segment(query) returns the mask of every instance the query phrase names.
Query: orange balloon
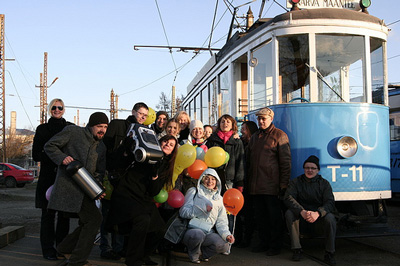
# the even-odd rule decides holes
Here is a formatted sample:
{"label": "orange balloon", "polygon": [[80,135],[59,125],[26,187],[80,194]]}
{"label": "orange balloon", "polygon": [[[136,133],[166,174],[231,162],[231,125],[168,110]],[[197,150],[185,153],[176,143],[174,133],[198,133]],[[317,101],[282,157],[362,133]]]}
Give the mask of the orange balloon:
{"label": "orange balloon", "polygon": [[224,205],[228,212],[236,216],[242,208],[244,204],[244,199],[243,195],[238,189],[232,188],[226,191],[223,197],[223,201]]}
{"label": "orange balloon", "polygon": [[199,178],[203,172],[205,170],[208,168],[206,163],[204,161],[200,160],[197,159],[192,165],[187,168],[188,173],[190,176],[191,177],[195,179],[199,179]]}

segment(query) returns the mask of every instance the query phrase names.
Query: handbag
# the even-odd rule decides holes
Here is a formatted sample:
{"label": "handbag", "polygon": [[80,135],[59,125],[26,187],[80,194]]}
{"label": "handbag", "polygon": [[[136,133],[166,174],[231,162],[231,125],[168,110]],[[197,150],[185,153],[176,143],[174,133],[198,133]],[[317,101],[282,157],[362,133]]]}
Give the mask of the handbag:
{"label": "handbag", "polygon": [[175,244],[179,243],[182,239],[188,227],[189,220],[181,217],[179,216],[179,212],[176,212],[169,220],[167,223],[167,229],[164,238],[174,244]]}

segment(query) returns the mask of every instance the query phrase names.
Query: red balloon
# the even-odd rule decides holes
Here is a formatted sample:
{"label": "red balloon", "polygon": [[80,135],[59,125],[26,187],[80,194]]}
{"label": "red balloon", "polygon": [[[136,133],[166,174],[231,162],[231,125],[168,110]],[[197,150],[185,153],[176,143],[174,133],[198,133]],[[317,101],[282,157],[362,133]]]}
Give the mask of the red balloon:
{"label": "red balloon", "polygon": [[195,160],[195,161],[192,165],[187,168],[187,171],[190,176],[195,179],[199,179],[199,178],[204,171],[205,170],[209,167],[207,165],[204,161],[200,160]]}
{"label": "red balloon", "polygon": [[201,148],[205,151],[203,152],[207,152],[208,151],[208,147],[207,146],[203,144],[203,145],[200,146],[200,148]]}
{"label": "red balloon", "polygon": [[228,212],[236,216],[242,208],[244,203],[244,199],[243,195],[238,189],[232,188],[226,191],[223,197],[223,201],[224,205]]}
{"label": "red balloon", "polygon": [[171,190],[168,194],[168,198],[167,202],[171,207],[176,208],[180,208],[184,203],[184,195],[178,190]]}

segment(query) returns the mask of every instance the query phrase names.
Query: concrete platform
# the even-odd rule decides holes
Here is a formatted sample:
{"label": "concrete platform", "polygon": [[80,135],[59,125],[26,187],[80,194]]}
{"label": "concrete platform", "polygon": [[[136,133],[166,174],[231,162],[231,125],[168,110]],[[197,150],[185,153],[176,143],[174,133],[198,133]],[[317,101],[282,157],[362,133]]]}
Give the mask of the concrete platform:
{"label": "concrete platform", "polygon": [[[211,258],[209,262],[202,262],[201,265],[208,265],[206,266],[219,265],[239,266],[246,265],[283,265],[294,266],[307,265],[312,266],[321,264],[308,258],[304,258],[301,262],[294,262],[290,260],[292,254],[289,249],[283,249],[280,255],[272,257],[268,257],[263,253],[254,253],[250,252],[250,249],[241,249],[233,247],[230,256],[221,255],[217,255]],[[38,235],[26,235],[25,237],[1,249],[0,250],[1,265],[10,266],[40,266],[44,265],[55,266],[62,264],[62,260],[54,261],[45,260],[42,256]],[[123,259],[119,261],[113,261],[101,259],[99,247],[95,245],[92,250],[89,260],[92,264],[102,266],[110,266],[125,265]],[[174,255],[171,261],[171,266],[186,266],[193,265],[184,254],[180,253]],[[161,265],[165,265],[165,260],[159,255],[155,255],[151,258]]]}
{"label": "concrete platform", "polygon": [[0,248],[2,248],[24,237],[25,235],[25,228],[22,226],[7,226],[3,228],[0,228]]}

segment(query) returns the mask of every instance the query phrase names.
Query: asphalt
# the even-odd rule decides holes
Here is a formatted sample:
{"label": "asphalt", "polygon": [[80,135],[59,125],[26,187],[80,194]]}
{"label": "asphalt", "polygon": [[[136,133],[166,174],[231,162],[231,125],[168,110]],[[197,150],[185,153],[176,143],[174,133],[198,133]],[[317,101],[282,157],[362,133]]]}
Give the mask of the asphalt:
{"label": "asphalt", "polygon": [[[211,258],[209,262],[203,262],[199,265],[227,265],[231,266],[244,265],[293,265],[297,266],[304,265],[322,265],[311,258],[305,258],[299,262],[295,262],[291,261],[292,252],[288,249],[283,249],[280,255],[271,257],[266,256],[264,253],[253,253],[248,249],[242,249],[233,247],[230,255],[217,255]],[[53,266],[57,266],[62,264],[63,260],[52,261],[46,260],[42,257],[39,241],[39,235],[26,235],[25,237],[0,249],[0,266],[40,266],[44,265]],[[98,246],[94,245],[88,261],[94,265],[105,266],[110,266],[125,265],[123,259],[116,261],[105,260],[100,257],[100,251]],[[169,265],[173,266],[195,265],[189,261],[185,253],[173,253]],[[167,265],[165,257],[155,254],[152,259],[162,265]],[[321,252],[321,259],[323,254]]]}

